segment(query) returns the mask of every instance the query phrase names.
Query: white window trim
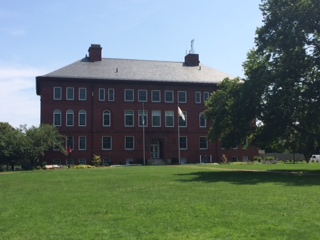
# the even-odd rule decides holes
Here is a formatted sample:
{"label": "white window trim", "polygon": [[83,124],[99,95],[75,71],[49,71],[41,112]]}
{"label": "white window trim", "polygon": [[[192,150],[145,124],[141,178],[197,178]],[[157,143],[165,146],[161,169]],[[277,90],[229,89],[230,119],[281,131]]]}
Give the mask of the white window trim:
{"label": "white window trim", "polygon": [[[101,141],[102,146],[102,150],[112,150],[112,136],[102,136]],[[103,139],[105,138],[109,138],[110,140],[110,148],[104,148]]]}
{"label": "white window trim", "polygon": [[[102,118],[103,116],[102,123],[103,127],[110,127],[111,125],[111,114],[110,110],[105,110],[104,109],[103,114]],[[108,115],[109,120],[109,124],[107,125],[104,124],[105,112],[109,112],[109,117]]]}
{"label": "white window trim", "polygon": [[[108,101],[112,102],[115,101],[115,89],[111,88],[109,88],[108,91]],[[111,98],[112,95],[112,99]],[[112,91],[112,94],[111,93]]]}
{"label": "white window trim", "polygon": [[[168,103],[174,103],[174,91],[172,90],[165,90],[165,97],[164,95],[165,99],[165,102]],[[172,100],[170,101],[169,102],[166,98],[166,93],[168,92],[172,93]]]}
{"label": "white window trim", "polygon": [[[86,101],[87,99],[87,88],[82,87],[80,88],[79,89],[79,94],[78,99],[81,101]],[[83,99],[81,97],[81,93],[82,89],[84,91],[85,95]]]}
{"label": "white window trim", "polygon": [[[201,104],[201,92],[200,91],[196,91],[195,94],[195,103],[200,104]],[[199,95],[199,98],[196,96]]]}
{"label": "white window trim", "polygon": [[[135,141],[134,136],[125,136],[125,150],[135,150]],[[127,138],[129,138],[129,137],[133,139],[133,147],[131,148],[127,148]]]}
{"label": "white window trim", "polygon": [[[105,88],[99,88],[99,101],[105,101],[106,97],[106,93]],[[103,98],[101,98],[101,92],[103,92]]]}
{"label": "white window trim", "polygon": [[[140,124],[140,116],[142,119],[143,114],[143,110],[139,110],[138,115],[138,121],[139,127],[143,127],[143,124]],[[148,127],[148,111],[146,110],[144,110],[144,116],[146,117],[146,121],[144,127]]]}
{"label": "white window trim", "polygon": [[[62,111],[59,109],[55,109],[53,112],[53,125],[56,126],[62,126]],[[61,115],[59,117],[59,123],[61,123],[56,125],[55,122],[55,115],[57,114]]]}
{"label": "white window trim", "polygon": [[[151,101],[154,102],[161,102],[161,91],[159,90],[152,90],[151,93]],[[159,100],[154,100],[153,97],[155,92],[159,93]]]}
{"label": "white window trim", "polygon": [[[86,136],[79,136],[78,139],[78,149],[79,151],[83,151],[87,150],[87,140]],[[80,139],[83,138],[85,142],[85,147],[83,148],[81,148],[81,143]]]}
{"label": "white window trim", "polygon": [[[206,136],[200,136],[199,139],[199,149],[202,150],[207,150],[208,148],[208,140]],[[200,142],[201,144],[200,139],[202,138],[206,138],[206,148],[201,148],[201,145]]]}
{"label": "white window trim", "polygon": [[[125,127],[134,127],[134,110],[125,110],[124,113],[124,123]],[[127,125],[126,116],[132,116],[132,125]],[[125,112],[129,111],[133,113],[132,114],[128,114]]]}
{"label": "white window trim", "polygon": [[[180,136],[180,138],[185,138],[186,140],[186,148],[180,148],[180,150],[188,150],[188,140],[187,136]],[[179,143],[180,144],[179,148],[181,145],[181,139]]]}
{"label": "white window trim", "polygon": [[201,125],[201,120],[202,116],[205,116],[203,112],[202,111],[199,115],[199,127],[202,128],[206,128],[207,126],[207,120],[208,119],[204,118],[204,125]]}
{"label": "white window trim", "polygon": [[[134,102],[134,90],[132,89],[124,89],[124,101],[127,102]],[[131,91],[132,93],[132,99],[128,100],[126,99],[127,97],[127,91]]]}
{"label": "white window trim", "polygon": [[[148,91],[145,89],[139,89],[138,92],[138,102],[147,102],[148,100]],[[140,94],[141,92],[145,92],[146,99],[144,100],[140,100]]]}
{"label": "white window trim", "polygon": [[[173,123],[175,122],[174,115],[174,111],[167,110],[169,111],[165,111],[165,127],[172,128],[173,128],[175,124]],[[168,126],[167,123],[167,117],[172,117],[172,126]],[[167,114],[170,113],[170,115]]]}
{"label": "white window trim", "polygon": [[[177,96],[177,102],[180,103],[187,103],[187,92],[185,91],[178,91]],[[179,97],[180,93],[184,93],[185,97],[185,101],[180,101]]]}
{"label": "white window trim", "polygon": [[[70,127],[74,126],[74,111],[70,109],[69,108],[66,112],[66,126]],[[68,115],[72,112],[72,123],[70,126],[68,123]],[[68,113],[69,111],[70,113]]]}
{"label": "white window trim", "polygon": [[[161,111],[159,110],[153,110],[152,113],[152,118],[151,119],[152,123],[152,127],[160,128],[162,124],[161,119],[162,121],[161,116]],[[153,117],[155,116],[159,116],[160,120],[159,123],[160,121],[160,125],[158,126],[159,125],[154,125]],[[155,112],[160,113],[160,115],[154,115]]]}
{"label": "white window trim", "polygon": [[[62,87],[54,87],[53,90],[53,99],[56,100],[62,100]],[[56,95],[55,97],[56,94],[55,95],[56,91],[58,88],[60,91],[60,98],[56,98]]]}
{"label": "white window trim", "polygon": [[[72,87],[66,87],[66,100],[71,101],[72,99],[73,101],[75,96],[74,89],[73,87]],[[72,96],[70,99],[69,96],[69,90],[72,90]]]}

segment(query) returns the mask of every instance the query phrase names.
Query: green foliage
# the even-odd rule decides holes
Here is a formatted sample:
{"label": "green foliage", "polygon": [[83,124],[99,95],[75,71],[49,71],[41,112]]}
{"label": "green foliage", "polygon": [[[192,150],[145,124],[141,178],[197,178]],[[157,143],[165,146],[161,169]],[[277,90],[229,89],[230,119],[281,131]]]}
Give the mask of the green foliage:
{"label": "green foliage", "polygon": [[1,161],[0,164],[11,165],[20,163],[25,164],[29,164],[34,167],[39,163],[40,156],[44,156],[45,152],[54,147],[61,150],[63,149],[63,137],[59,134],[57,129],[51,125],[43,125],[38,128],[34,127],[28,128],[24,125],[19,128],[15,128],[11,127],[8,123],[0,123],[0,157]]}
{"label": "green foliage", "polygon": [[[206,114],[210,122],[211,126],[209,138],[215,141],[221,139],[228,147],[237,142],[241,143],[247,136],[250,143],[257,146],[282,151],[287,150],[291,152],[298,152],[304,154],[305,158],[309,159],[310,155],[319,151],[320,137],[320,130],[319,126],[320,118],[320,34],[319,24],[320,20],[320,0],[288,0],[284,1],[272,0],[262,0],[260,7],[263,17],[263,25],[257,29],[255,41],[256,46],[248,53],[247,58],[243,65],[246,77],[244,81],[228,80],[222,82],[217,92],[213,94],[208,102]],[[256,119],[257,127],[249,123]]]}
{"label": "green foliage", "polygon": [[101,166],[102,165],[102,161],[100,156],[94,154],[92,160],[92,164],[95,166]]}

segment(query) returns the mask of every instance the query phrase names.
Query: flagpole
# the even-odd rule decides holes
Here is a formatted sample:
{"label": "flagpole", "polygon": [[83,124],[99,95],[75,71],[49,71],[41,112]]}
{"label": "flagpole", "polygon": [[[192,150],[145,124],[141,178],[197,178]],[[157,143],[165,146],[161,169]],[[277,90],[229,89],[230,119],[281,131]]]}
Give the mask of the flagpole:
{"label": "flagpole", "polygon": [[145,124],[144,113],[145,115],[144,108],[144,103],[142,103],[143,113],[142,111],[142,115],[143,131],[143,165],[145,165]]}

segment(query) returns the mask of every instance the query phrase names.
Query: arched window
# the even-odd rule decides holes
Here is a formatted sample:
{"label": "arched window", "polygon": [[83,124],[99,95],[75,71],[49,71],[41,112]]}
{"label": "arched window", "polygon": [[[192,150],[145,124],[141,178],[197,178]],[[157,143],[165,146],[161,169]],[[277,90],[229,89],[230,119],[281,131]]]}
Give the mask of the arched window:
{"label": "arched window", "polygon": [[103,113],[103,126],[106,127],[110,127],[111,125],[111,114],[109,110],[105,110]]}
{"label": "arched window", "polygon": [[66,115],[66,126],[74,126],[74,114],[73,110],[67,110]]}
{"label": "arched window", "polygon": [[78,114],[78,122],[79,126],[86,126],[87,122],[86,115],[86,111],[84,110],[80,110]]}
{"label": "arched window", "polygon": [[61,126],[62,115],[61,110],[57,109],[55,111],[54,109],[53,116],[53,125],[56,126]]}

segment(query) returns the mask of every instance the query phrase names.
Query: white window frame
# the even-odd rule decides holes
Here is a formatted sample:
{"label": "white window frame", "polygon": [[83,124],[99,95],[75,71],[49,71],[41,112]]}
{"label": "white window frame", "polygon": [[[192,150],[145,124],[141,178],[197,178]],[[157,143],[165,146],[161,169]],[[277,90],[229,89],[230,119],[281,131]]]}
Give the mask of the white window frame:
{"label": "white window frame", "polygon": [[[177,98],[177,102],[180,103],[187,103],[187,92],[185,91],[178,91]],[[181,96],[183,99],[180,99],[180,94]],[[182,94],[184,95],[181,95]]]}
{"label": "white window frame", "polygon": [[[111,125],[111,112],[108,110],[104,110],[103,113],[103,117],[102,121],[103,127],[110,127]],[[108,124],[105,124],[105,118],[108,118]]]}
{"label": "white window frame", "polygon": [[66,100],[74,100],[74,87],[67,87],[66,90]]}
{"label": "white window frame", "polygon": [[195,94],[195,103],[200,104],[201,104],[201,92],[200,91],[196,91]]}
{"label": "white window frame", "polygon": [[[134,110],[125,110],[124,113],[124,121],[125,127],[134,127]],[[129,123],[130,121],[129,117],[130,118],[132,119],[132,124],[128,124],[127,119],[128,118]]]}
{"label": "white window frame", "polygon": [[138,121],[139,127],[143,127],[143,123],[142,118],[144,116],[144,127],[147,127],[148,125],[148,111],[146,110],[144,110],[144,115],[143,114],[143,110],[139,110],[138,115]]}
{"label": "white window frame", "polygon": [[210,96],[210,93],[206,91],[206,93],[205,91],[203,95],[204,99],[204,102],[206,102]]}
{"label": "white window frame", "polygon": [[[151,98],[152,102],[161,102],[161,91],[159,90],[152,90],[151,93]],[[156,94],[157,92],[158,99],[155,99]]]}
{"label": "white window frame", "polygon": [[[132,89],[124,89],[124,101],[127,102],[134,102],[134,90]],[[130,93],[132,93],[132,98],[128,98],[128,95],[126,95]]]}
{"label": "white window frame", "polygon": [[[102,150],[112,150],[112,136],[102,136],[101,142],[102,146]],[[109,145],[111,146],[104,148],[104,139],[109,139],[110,141],[109,140],[110,144]]]}
{"label": "white window frame", "polygon": [[[74,111],[70,109],[69,108],[66,112],[66,126],[70,127],[68,126],[74,126]],[[72,122],[72,124],[69,124],[68,118],[71,117],[72,114],[72,119],[70,119]]]}
{"label": "white window frame", "polygon": [[[180,150],[187,150],[188,148],[188,138],[185,136],[180,136],[179,145],[180,143]],[[181,143],[182,143],[181,139],[185,139],[185,147],[181,147]]]}
{"label": "white window frame", "polygon": [[207,118],[206,120],[205,115],[202,111],[199,115],[199,127],[202,128],[206,128],[207,126]]}
{"label": "white window frame", "polygon": [[[135,141],[134,136],[125,136],[125,150],[133,150],[135,149],[134,145],[135,147]],[[129,138],[132,139],[132,147],[128,147],[127,143],[128,144],[129,144],[128,140]]]}
{"label": "white window frame", "polygon": [[[84,151],[87,150],[87,140],[86,136],[79,136],[78,139],[78,148],[80,151]],[[84,146],[81,145],[84,144]]]}
{"label": "white window frame", "polygon": [[[161,127],[161,111],[159,110],[152,110],[152,127]],[[159,125],[155,125],[154,122],[155,122],[155,118],[159,118]]]}
{"label": "white window frame", "polygon": [[[165,111],[165,126],[168,127],[174,127],[174,111]],[[171,125],[167,124],[170,122],[169,119],[171,119],[171,124],[172,123]]]}
{"label": "white window frame", "polygon": [[108,91],[108,101],[112,102],[115,101],[115,90],[113,88],[109,88]]}
{"label": "white window frame", "polygon": [[[173,103],[174,101],[174,91],[170,90],[165,90],[165,102],[168,103]],[[169,94],[170,93],[172,97],[172,99],[170,100],[167,99],[167,92]]]}
{"label": "white window frame", "polygon": [[187,128],[187,120],[188,118],[187,111],[182,111],[185,118],[185,120],[184,122],[181,116],[178,117],[179,121],[178,119],[179,123],[179,127],[185,128],[186,126]]}
{"label": "white window frame", "polygon": [[106,93],[105,88],[99,88],[99,101],[105,101],[106,97]]}
{"label": "white window frame", "polygon": [[[78,99],[81,101],[86,101],[87,99],[87,88],[82,87],[80,88],[79,89],[79,94]],[[83,95],[85,96],[82,96]]]}
{"label": "white window frame", "polygon": [[[207,150],[208,148],[208,140],[206,136],[200,136],[199,139],[199,149],[202,150]],[[206,146],[203,148],[201,145],[202,141],[200,140],[205,139],[206,139],[205,144],[206,142]]]}
{"label": "white window frame", "polygon": [[[56,126],[62,126],[62,111],[60,109],[56,109],[55,111],[54,109],[53,116],[53,125]],[[59,118],[58,121],[60,123],[56,124],[56,115],[60,115],[57,117]]]}
{"label": "white window frame", "polygon": [[[78,117],[78,125],[81,127],[87,126],[87,115],[85,110],[79,110]],[[81,116],[84,115],[84,125],[81,121]]]}
{"label": "white window frame", "polygon": [[81,158],[78,160],[78,164],[81,165],[86,165],[86,159],[85,158]]}
{"label": "white window frame", "polygon": [[[147,102],[148,98],[148,94],[147,90],[143,89],[139,89],[138,92],[138,102]],[[143,94],[144,92],[144,96]]]}
{"label": "white window frame", "polygon": [[[74,151],[74,136],[67,136],[65,141],[66,147],[67,150],[69,146],[70,145],[72,151],[73,149]],[[72,140],[70,142],[71,144],[69,144],[69,140]]]}
{"label": "white window frame", "polygon": [[[62,87],[54,87],[53,90],[53,99],[56,100],[62,100]],[[58,95],[60,96],[57,96]]]}

